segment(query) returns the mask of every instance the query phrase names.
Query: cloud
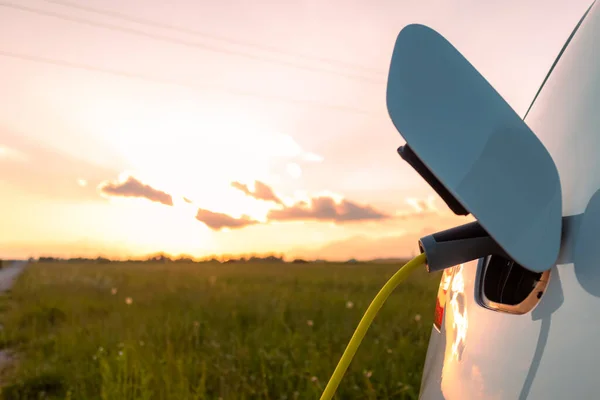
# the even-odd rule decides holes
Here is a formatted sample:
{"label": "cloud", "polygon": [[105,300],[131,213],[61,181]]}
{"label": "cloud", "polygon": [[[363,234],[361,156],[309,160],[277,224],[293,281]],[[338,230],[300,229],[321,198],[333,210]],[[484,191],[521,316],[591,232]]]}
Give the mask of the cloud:
{"label": "cloud", "polygon": [[308,153],[304,153],[302,159],[303,157],[304,161],[311,162],[319,163],[323,161],[324,159],[323,157],[314,153],[306,152]]}
{"label": "cloud", "polygon": [[407,197],[406,202],[414,208],[416,212],[421,213],[438,212],[437,206],[436,208],[435,203],[436,198],[434,196],[430,196],[426,199],[408,198]]}
{"label": "cloud", "polygon": [[173,200],[171,195],[165,192],[161,191],[141,182],[130,175],[126,180],[119,182],[104,182],[99,186],[99,190],[103,193],[112,196],[145,198],[151,201],[160,203],[169,206],[173,206]]}
{"label": "cloud", "polygon": [[235,218],[229,215],[222,213],[218,213],[203,209],[199,209],[195,218],[213,230],[220,230],[224,228],[237,229],[260,223],[258,221],[252,220],[249,216],[244,215],[239,218]]}
{"label": "cloud", "polygon": [[299,179],[302,175],[302,168],[296,163],[288,163],[286,166],[286,171],[288,175],[295,179]]}
{"label": "cloud", "polygon": [[[321,163],[324,159],[322,156],[315,153],[304,150],[292,136],[284,134],[277,134],[279,135],[265,137],[266,141],[259,146],[264,150],[268,150],[268,153],[274,156],[285,157],[283,158],[299,159],[306,162]],[[257,140],[253,137],[251,137],[253,141]]]}
{"label": "cloud", "polygon": [[430,196],[425,199],[409,198],[405,199],[406,203],[410,205],[412,209],[408,210],[402,210],[395,213],[395,218],[400,219],[417,218],[421,218],[436,215],[440,216],[448,214],[448,209],[441,210],[435,205],[436,197]]}
{"label": "cloud", "polygon": [[284,204],[275,194],[272,188],[260,181],[255,181],[254,186],[254,191],[251,191],[248,186],[239,182],[232,182],[231,186],[243,192],[248,196],[252,197],[258,200],[273,202],[277,204]]}
{"label": "cloud", "polygon": [[[52,199],[62,201],[89,202],[98,202],[102,200],[98,195],[97,186],[109,176],[116,176],[119,172],[119,168],[103,166],[83,157],[75,157],[62,149],[32,138],[25,134],[17,133],[0,126],[0,181],[17,190],[37,196],[41,199]],[[84,179],[88,182],[88,186],[82,186],[78,183],[78,179]]]}
{"label": "cloud", "polygon": [[345,199],[337,204],[332,197],[322,196],[311,199],[309,203],[302,201],[296,203],[292,206],[284,206],[283,209],[274,209],[269,212],[267,218],[272,221],[314,220],[339,223],[355,221],[378,220],[382,220],[390,218],[390,216],[367,205],[360,205]]}
{"label": "cloud", "polygon": [[12,161],[26,161],[28,160],[27,156],[23,153],[15,149],[8,147],[9,146],[0,145],[0,160],[4,159]]}

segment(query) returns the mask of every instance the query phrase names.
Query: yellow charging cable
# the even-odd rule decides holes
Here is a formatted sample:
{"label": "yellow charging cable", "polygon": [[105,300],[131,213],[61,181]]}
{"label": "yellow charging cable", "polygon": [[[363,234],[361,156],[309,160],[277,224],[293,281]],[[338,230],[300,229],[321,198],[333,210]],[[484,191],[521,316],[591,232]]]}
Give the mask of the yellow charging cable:
{"label": "yellow charging cable", "polygon": [[380,309],[394,289],[414,271],[419,267],[426,263],[426,257],[424,253],[411,260],[398,270],[387,282],[372,301],[362,318],[335,369],[320,399],[321,400],[331,400],[335,393],[343,377],[366,333],[372,322]]}

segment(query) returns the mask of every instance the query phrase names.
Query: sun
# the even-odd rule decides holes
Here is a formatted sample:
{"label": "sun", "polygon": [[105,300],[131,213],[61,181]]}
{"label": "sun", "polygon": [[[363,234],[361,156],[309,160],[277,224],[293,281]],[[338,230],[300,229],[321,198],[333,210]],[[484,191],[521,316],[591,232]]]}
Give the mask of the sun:
{"label": "sun", "polygon": [[[258,180],[265,182],[276,182],[281,175],[298,177],[301,173],[300,166],[285,160],[303,157],[303,151],[290,136],[276,131],[267,123],[242,112],[203,110],[191,104],[181,104],[177,107],[135,109],[130,113],[119,113],[117,118],[105,120],[102,128],[94,128],[110,146],[129,166],[129,172],[144,183],[171,194],[175,198],[193,198],[197,205],[210,210],[232,214],[248,213],[249,203],[236,194],[230,183],[236,181],[252,182]],[[258,218],[262,211],[249,215]],[[287,171],[285,165],[292,165]]]}

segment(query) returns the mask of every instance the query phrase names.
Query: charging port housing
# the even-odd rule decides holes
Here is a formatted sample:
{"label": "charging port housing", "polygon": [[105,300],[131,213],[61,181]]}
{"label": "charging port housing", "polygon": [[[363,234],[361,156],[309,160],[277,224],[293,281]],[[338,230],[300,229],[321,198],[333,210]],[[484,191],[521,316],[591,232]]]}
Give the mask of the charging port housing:
{"label": "charging port housing", "polygon": [[528,270],[517,263],[503,256],[497,255],[491,255],[480,260],[477,272],[475,296],[477,302],[482,306],[488,309],[513,314],[524,314],[532,310],[539,302],[545,290],[550,277],[550,270],[539,273]]}

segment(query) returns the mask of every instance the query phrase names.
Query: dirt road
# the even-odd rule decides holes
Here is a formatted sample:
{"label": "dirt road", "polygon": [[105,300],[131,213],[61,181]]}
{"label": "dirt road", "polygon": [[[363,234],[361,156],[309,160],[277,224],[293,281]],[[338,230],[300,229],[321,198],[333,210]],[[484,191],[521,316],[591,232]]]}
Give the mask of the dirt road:
{"label": "dirt road", "polygon": [[[28,263],[24,261],[16,261],[9,263],[6,267],[6,264],[0,271],[0,293],[4,293],[10,289],[16,280],[18,276],[22,273]],[[12,352],[8,349],[2,349],[0,352],[0,374],[13,362]],[[0,378],[0,387],[4,382]],[[0,324],[0,330],[5,328]]]}
{"label": "dirt road", "polygon": [[5,292],[11,288],[14,283],[16,279],[23,271],[27,263],[28,262],[22,261],[14,261],[8,263],[8,266],[4,266],[0,271],[0,293]]}

